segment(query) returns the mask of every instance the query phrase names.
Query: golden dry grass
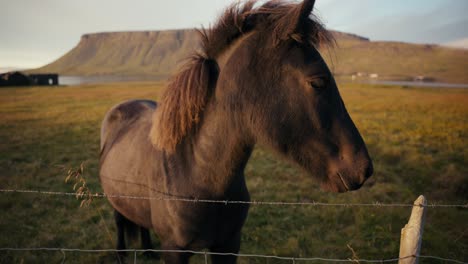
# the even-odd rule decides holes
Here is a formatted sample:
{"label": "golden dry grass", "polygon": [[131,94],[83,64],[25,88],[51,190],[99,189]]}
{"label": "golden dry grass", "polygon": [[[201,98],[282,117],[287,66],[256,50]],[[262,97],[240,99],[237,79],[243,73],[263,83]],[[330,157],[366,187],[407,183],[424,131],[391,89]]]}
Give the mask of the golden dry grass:
{"label": "golden dry grass", "polygon": [[[256,200],[314,201],[355,203],[359,202],[410,203],[420,194],[425,194],[430,203],[467,203],[468,181],[467,155],[468,151],[468,90],[427,89],[346,84],[340,84],[341,92],[350,113],[366,141],[375,164],[375,174],[361,190],[340,195],[322,192],[311,177],[261,147],[256,149],[245,171],[252,198]],[[133,98],[157,99],[163,88],[161,83],[142,82],[53,88],[9,88],[0,90],[0,188],[72,191],[72,186],[64,182],[66,175],[58,166],[76,167],[85,162],[84,176],[91,191],[96,192],[101,190],[98,179],[99,131],[100,122],[106,111],[117,102]],[[354,207],[288,207],[252,206],[244,231],[241,252],[273,255],[338,258],[350,258],[354,255],[347,245],[361,258],[375,259],[392,258],[398,255],[400,230],[408,220],[410,208]],[[95,199],[88,208],[79,208],[81,202],[70,198],[23,194],[0,194],[0,206],[2,213],[0,220],[0,247],[59,247],[97,249],[114,247],[115,233],[111,208],[105,200]],[[460,260],[468,260],[468,209],[428,209],[422,254],[453,258]],[[16,253],[0,252],[0,263],[16,263],[59,262],[63,258],[61,253],[28,252]],[[115,256],[109,253],[81,254],[67,253],[67,261],[74,263],[115,262]],[[239,263],[271,263],[260,259],[241,258]],[[138,255],[139,263],[149,261]],[[203,263],[203,258],[195,258],[195,263]],[[139,247],[137,242],[130,247]]]}

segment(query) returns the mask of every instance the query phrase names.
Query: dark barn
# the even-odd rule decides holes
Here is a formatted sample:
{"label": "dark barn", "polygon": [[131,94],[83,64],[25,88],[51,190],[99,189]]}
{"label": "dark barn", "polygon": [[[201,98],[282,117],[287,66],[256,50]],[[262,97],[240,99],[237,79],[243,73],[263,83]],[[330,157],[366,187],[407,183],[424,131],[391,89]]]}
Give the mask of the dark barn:
{"label": "dark barn", "polygon": [[58,78],[59,74],[33,74],[27,75],[21,72],[17,71],[15,72],[11,72],[0,74],[0,86],[31,86],[29,85],[41,86],[58,85],[59,83]]}
{"label": "dark barn", "polygon": [[29,76],[31,80],[31,84],[34,85],[58,85],[58,74],[31,74]]}
{"label": "dark barn", "polygon": [[28,76],[20,72],[16,71],[17,72],[10,72],[2,74],[0,74],[0,86],[26,86],[31,84],[31,82]]}

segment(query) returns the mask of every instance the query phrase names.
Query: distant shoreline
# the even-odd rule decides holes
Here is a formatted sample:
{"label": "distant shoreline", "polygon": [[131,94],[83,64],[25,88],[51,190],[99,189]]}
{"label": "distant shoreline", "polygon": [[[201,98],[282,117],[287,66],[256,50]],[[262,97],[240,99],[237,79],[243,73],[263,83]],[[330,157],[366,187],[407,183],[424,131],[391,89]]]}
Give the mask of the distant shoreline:
{"label": "distant shoreline", "polygon": [[[59,76],[59,85],[67,85],[98,84],[102,83],[123,82],[146,81],[165,81],[169,78],[166,76],[119,76],[108,75],[104,76]],[[468,84],[437,82],[409,81],[387,80],[358,80],[354,81],[348,80],[343,80],[343,82],[357,83],[370,84],[381,85],[417,87],[432,88],[461,88],[468,89]]]}
{"label": "distant shoreline", "polygon": [[405,87],[406,86],[413,87],[434,88],[461,88],[468,89],[468,84],[451,83],[439,82],[435,82],[413,81],[405,81],[383,80],[368,80],[366,81],[354,81],[357,83],[371,84],[380,85],[401,86]]}
{"label": "distant shoreline", "polygon": [[106,83],[119,82],[124,82],[145,81],[163,81],[168,78],[165,76],[118,76],[114,75],[96,76],[70,76],[64,75],[59,77],[59,85],[71,85],[94,84]]}

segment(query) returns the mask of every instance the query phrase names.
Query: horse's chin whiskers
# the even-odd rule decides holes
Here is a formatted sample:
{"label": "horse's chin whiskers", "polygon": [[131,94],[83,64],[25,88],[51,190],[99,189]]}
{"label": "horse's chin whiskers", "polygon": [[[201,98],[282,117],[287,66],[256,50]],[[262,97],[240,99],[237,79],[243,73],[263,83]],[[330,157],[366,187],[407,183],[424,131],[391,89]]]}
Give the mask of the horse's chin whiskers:
{"label": "horse's chin whiskers", "polygon": [[346,190],[346,191],[350,191],[350,189],[344,180],[340,172],[337,172],[337,174],[339,177],[342,183]]}

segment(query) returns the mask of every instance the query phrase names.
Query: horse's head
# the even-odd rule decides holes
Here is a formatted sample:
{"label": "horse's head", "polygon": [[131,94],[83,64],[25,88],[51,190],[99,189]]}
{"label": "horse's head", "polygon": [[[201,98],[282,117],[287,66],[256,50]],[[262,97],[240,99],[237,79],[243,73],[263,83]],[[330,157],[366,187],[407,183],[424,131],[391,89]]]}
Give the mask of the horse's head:
{"label": "horse's head", "polygon": [[202,124],[204,110],[219,113],[218,123],[231,123],[228,133],[242,136],[248,145],[259,141],[272,147],[300,165],[319,179],[325,189],[340,192],[358,189],[372,173],[372,164],[363,140],[345,108],[333,76],[316,48],[322,43],[332,41],[330,33],[318,22],[310,17],[315,0],[306,0],[300,4],[272,0],[255,9],[255,1],[249,1],[243,5],[235,5],[228,9],[212,29],[201,32],[202,48],[171,81],[155,116],[150,136],[154,146],[170,153],[189,135],[196,141],[194,134]]}
{"label": "horse's head", "polygon": [[351,191],[360,188],[373,172],[373,166],[364,142],[359,132],[349,115],[342,100],[333,76],[316,47],[325,41],[333,39],[319,22],[309,17],[315,1],[306,0],[301,4],[295,4],[272,1],[250,12],[244,23],[253,25],[254,29],[240,40],[221,67],[218,83],[217,98],[226,98],[234,109],[242,109],[244,120],[253,139],[270,146],[298,164],[319,179],[324,189],[337,192]]}

